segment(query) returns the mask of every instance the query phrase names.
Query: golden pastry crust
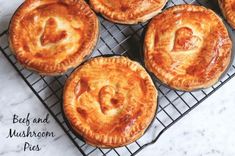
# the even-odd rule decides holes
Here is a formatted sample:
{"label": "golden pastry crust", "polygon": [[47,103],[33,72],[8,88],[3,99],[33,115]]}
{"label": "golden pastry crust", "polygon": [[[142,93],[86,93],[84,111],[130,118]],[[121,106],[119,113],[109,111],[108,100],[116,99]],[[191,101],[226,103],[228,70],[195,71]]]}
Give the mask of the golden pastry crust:
{"label": "golden pastry crust", "polygon": [[89,0],[90,4],[95,11],[102,14],[105,18],[111,21],[116,23],[127,24],[134,24],[144,22],[150,19],[159,13],[167,2],[167,0]]}
{"label": "golden pastry crust", "polygon": [[190,91],[202,88],[207,88],[217,82],[221,75],[227,68],[230,62],[232,43],[229,37],[227,30],[222,21],[214,12],[201,6],[189,5],[180,5],[168,9],[154,18],[149,24],[145,37],[144,46],[145,63],[147,68],[154,73],[156,77],[164,83],[173,88],[180,90]]}
{"label": "golden pastry crust", "polygon": [[136,62],[132,61],[125,57],[119,56],[114,57],[100,57],[94,58],[78,68],[75,72],[73,72],[66,82],[64,90],[63,101],[63,107],[65,115],[73,129],[84,138],[86,142],[92,145],[100,147],[119,147],[130,143],[142,136],[154,117],[157,106],[157,91],[150,77],[143,67]]}
{"label": "golden pastry crust", "polygon": [[26,0],[18,9],[15,13],[11,21],[9,28],[9,40],[10,46],[18,61],[25,67],[38,72],[43,75],[53,75],[62,74],[70,68],[75,67],[81,63],[85,57],[91,53],[97,41],[99,32],[99,26],[98,19],[95,14],[84,1],[70,0]]}
{"label": "golden pastry crust", "polygon": [[235,0],[218,0],[219,5],[224,16],[227,20],[230,25],[235,29]]}

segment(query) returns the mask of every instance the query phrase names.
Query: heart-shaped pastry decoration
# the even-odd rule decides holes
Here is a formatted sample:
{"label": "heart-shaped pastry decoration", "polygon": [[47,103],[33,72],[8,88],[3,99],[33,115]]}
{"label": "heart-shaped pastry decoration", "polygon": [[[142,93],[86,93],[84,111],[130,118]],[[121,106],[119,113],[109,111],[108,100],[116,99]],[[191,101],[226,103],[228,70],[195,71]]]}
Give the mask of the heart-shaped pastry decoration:
{"label": "heart-shaped pastry decoration", "polygon": [[85,1],[77,0],[26,0],[16,12],[12,18],[9,28],[9,39],[11,50],[22,65],[27,68],[43,75],[60,75],[66,72],[67,70],[75,67],[82,63],[84,58],[92,52],[98,39],[99,33],[99,26],[98,19],[96,15]]}
{"label": "heart-shaped pastry decoration", "polygon": [[172,88],[185,91],[192,91],[197,89],[206,88],[214,84],[221,76],[227,68],[231,59],[232,43],[227,30],[224,24],[217,14],[211,10],[201,6],[191,5],[178,5],[168,9],[162,13],[154,17],[148,26],[145,36],[144,46],[145,60],[146,65],[149,71],[153,72],[155,76],[165,84],[169,85]]}
{"label": "heart-shaped pastry decoration", "polygon": [[41,37],[41,44],[44,46],[48,44],[55,43],[56,43],[60,41],[65,38],[66,38],[67,34],[65,30],[57,30],[57,24],[55,19],[51,18],[49,18],[46,22],[45,26],[44,31]]}
{"label": "heart-shaped pastry decoration", "polygon": [[123,105],[124,100],[124,96],[120,93],[116,92],[115,88],[111,86],[107,85],[107,86],[102,87],[99,93],[99,100],[102,112],[105,114],[106,114],[114,109],[121,107],[121,105]]}
{"label": "heart-shaped pastry decoration", "polygon": [[198,37],[199,36],[193,35],[193,33],[192,29],[191,29],[187,27],[183,27],[179,29],[176,32],[175,37],[174,46],[172,51],[176,52],[179,51],[185,51],[194,49],[198,47],[198,43],[202,40]]}
{"label": "heart-shaped pastry decoration", "polygon": [[155,115],[157,104],[157,92],[151,78],[145,70],[139,63],[132,61],[125,57],[121,56],[117,56],[113,57],[97,57],[91,59],[82,65],[70,75],[66,82],[64,90],[63,101],[63,108],[65,116],[68,120],[72,128],[78,133],[83,136],[84,140],[91,145],[106,148],[120,147],[128,144],[136,140],[143,135],[145,131],[151,122]]}

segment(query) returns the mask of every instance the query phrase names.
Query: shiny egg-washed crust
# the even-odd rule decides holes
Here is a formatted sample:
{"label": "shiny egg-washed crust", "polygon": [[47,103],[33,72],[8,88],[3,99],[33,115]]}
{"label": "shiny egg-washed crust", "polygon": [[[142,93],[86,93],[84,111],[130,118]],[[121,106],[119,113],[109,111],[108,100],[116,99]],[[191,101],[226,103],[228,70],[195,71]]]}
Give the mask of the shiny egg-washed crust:
{"label": "shiny egg-washed crust", "polygon": [[219,5],[224,16],[230,25],[235,29],[235,0],[218,0]]}
{"label": "shiny egg-washed crust", "polygon": [[117,147],[123,146],[135,141],[142,136],[154,117],[157,106],[157,91],[149,75],[141,65],[123,56],[116,56],[112,57],[99,57],[91,59],[73,72],[66,82],[64,89],[63,100],[63,107],[65,116],[73,129],[84,138],[87,143],[94,146],[106,148]]}
{"label": "shiny egg-washed crust", "polygon": [[149,23],[145,37],[144,46],[145,63],[147,68],[154,73],[157,78],[165,84],[175,89],[180,90],[190,91],[203,88],[206,88],[216,83],[222,74],[227,68],[231,59],[231,53],[232,43],[226,28],[220,18],[212,11],[201,6],[189,5],[180,5],[168,9],[157,16]]}
{"label": "shiny egg-washed crust", "polygon": [[90,0],[89,2],[91,6],[96,12],[100,13],[107,19],[113,22],[123,24],[135,24],[144,22],[150,19],[159,13],[167,2],[167,0]]}
{"label": "shiny egg-washed crust", "polygon": [[85,57],[91,53],[97,42],[99,34],[99,25],[97,16],[95,14],[84,1],[78,0],[26,0],[16,11],[11,21],[9,28],[9,43],[12,51],[15,55],[18,61],[25,67],[37,72],[42,75],[57,75],[62,74],[70,68],[75,67],[81,63]]}

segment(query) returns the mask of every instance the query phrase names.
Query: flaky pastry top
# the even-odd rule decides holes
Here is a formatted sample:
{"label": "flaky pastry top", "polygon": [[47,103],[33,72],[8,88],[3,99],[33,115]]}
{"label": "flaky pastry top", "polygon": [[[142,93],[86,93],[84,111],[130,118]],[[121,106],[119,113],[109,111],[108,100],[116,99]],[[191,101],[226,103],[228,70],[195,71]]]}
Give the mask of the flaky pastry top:
{"label": "flaky pastry top", "polygon": [[98,20],[96,16],[86,3],[84,1],[76,0],[26,0],[18,9],[12,18],[9,29],[9,40],[12,51],[20,62],[23,65],[42,74],[54,75],[63,73],[68,69],[76,66],[82,62],[84,57],[90,54],[97,41],[98,35]]}
{"label": "flaky pastry top", "polygon": [[234,28],[235,28],[235,0],[218,0],[219,5],[222,11],[222,12],[230,25]]}
{"label": "flaky pastry top", "polygon": [[152,72],[164,83],[176,89],[189,91],[210,86],[216,82],[227,67],[230,61],[232,44],[228,32],[221,19],[212,11],[201,6],[189,5],[180,5],[168,9],[154,18],[150,23],[147,30],[144,43],[145,59],[145,63],[148,69]]}
{"label": "flaky pastry top", "polygon": [[76,132],[83,136],[87,143],[89,143],[95,146],[104,147],[117,147],[125,145],[134,141],[142,135],[150,123],[154,116],[157,105],[157,92],[150,77],[143,67],[142,67],[137,63],[125,57],[98,57],[89,61],[77,69],[67,80],[64,90],[64,102],[63,106],[65,114],[69,122]]}
{"label": "flaky pastry top", "polygon": [[161,11],[161,10],[164,6],[166,2],[166,0],[89,0],[90,4],[95,11],[102,14],[105,17],[110,20],[114,22],[126,24],[133,24],[141,22],[145,22],[147,20],[151,18]]}

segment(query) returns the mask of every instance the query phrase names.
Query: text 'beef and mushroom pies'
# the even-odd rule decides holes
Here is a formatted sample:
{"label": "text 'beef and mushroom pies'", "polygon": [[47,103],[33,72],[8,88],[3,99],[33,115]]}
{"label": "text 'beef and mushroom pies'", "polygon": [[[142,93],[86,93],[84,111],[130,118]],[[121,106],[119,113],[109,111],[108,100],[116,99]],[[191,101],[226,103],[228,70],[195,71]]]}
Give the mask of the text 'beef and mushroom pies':
{"label": "text 'beef and mushroom pies'", "polygon": [[73,129],[84,138],[86,142],[92,145],[100,147],[119,147],[130,143],[142,136],[154,117],[157,106],[157,91],[149,75],[141,65],[125,57],[119,56],[113,57],[99,57],[92,59],[81,66],[74,72],[71,75],[66,82],[64,90],[63,100],[64,100],[63,106],[65,115]]}
{"label": "text 'beef and mushroom pies'", "polygon": [[15,13],[11,21],[9,29],[9,40],[12,51],[21,64],[27,68],[38,72],[44,75],[55,75],[63,73],[69,69],[78,65],[83,61],[84,57],[91,53],[98,39],[99,29],[98,19],[95,14],[84,1],[64,0],[26,0],[18,9]]}
{"label": "text 'beef and mushroom pies'", "polygon": [[226,28],[220,18],[212,11],[201,6],[189,5],[179,5],[166,10],[161,14],[157,16],[149,23],[144,42],[145,63],[147,68],[161,81],[171,87],[180,90],[191,91],[197,89],[206,88],[216,83],[222,74],[230,64],[232,43]]}
{"label": "text 'beef and mushroom pies'", "polygon": [[218,2],[224,16],[227,20],[230,25],[234,28],[235,28],[235,0],[218,0]]}
{"label": "text 'beef and mushroom pies'", "polygon": [[154,16],[160,12],[166,3],[167,0],[89,0],[90,4],[95,11],[102,14],[105,18],[111,21],[116,23],[127,24],[134,24],[144,22],[150,19]]}

